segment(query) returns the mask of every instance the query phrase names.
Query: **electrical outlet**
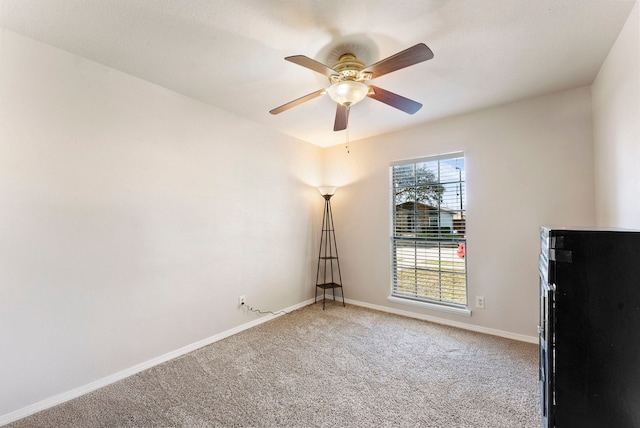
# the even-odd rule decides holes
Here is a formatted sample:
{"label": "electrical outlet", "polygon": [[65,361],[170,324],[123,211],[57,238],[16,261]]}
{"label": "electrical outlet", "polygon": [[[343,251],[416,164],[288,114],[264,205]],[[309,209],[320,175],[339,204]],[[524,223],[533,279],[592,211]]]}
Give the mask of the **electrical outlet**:
{"label": "electrical outlet", "polygon": [[476,296],[476,308],[479,308],[484,309],[485,305],[485,300],[483,296]]}
{"label": "electrical outlet", "polygon": [[238,297],[238,306],[241,307],[245,305],[246,303],[246,297],[243,295],[242,295]]}

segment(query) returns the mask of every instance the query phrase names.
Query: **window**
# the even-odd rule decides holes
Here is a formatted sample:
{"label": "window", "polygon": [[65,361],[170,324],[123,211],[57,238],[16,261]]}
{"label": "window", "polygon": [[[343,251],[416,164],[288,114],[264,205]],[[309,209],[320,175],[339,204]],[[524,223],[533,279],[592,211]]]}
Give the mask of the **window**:
{"label": "window", "polygon": [[466,263],[466,235],[465,173],[463,152],[408,161],[395,162],[391,164],[392,229],[392,297],[412,302],[432,303],[444,308],[467,310]]}

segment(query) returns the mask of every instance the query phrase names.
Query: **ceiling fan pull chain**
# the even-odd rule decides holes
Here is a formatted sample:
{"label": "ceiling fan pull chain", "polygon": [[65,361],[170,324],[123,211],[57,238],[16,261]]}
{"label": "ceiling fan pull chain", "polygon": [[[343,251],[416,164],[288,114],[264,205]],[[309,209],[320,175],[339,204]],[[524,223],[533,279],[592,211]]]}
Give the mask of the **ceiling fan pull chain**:
{"label": "ceiling fan pull chain", "polygon": [[349,128],[347,127],[345,131],[346,139],[346,146],[347,154],[351,153],[350,152],[349,141]]}

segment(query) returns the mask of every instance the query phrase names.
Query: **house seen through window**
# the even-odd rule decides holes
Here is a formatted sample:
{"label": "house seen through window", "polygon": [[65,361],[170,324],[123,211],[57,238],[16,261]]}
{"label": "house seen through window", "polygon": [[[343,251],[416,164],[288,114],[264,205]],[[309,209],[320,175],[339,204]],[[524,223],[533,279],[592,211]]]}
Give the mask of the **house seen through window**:
{"label": "house seen through window", "polygon": [[392,235],[392,297],[467,309],[466,265],[466,238],[465,165],[463,153],[451,154],[391,163]]}

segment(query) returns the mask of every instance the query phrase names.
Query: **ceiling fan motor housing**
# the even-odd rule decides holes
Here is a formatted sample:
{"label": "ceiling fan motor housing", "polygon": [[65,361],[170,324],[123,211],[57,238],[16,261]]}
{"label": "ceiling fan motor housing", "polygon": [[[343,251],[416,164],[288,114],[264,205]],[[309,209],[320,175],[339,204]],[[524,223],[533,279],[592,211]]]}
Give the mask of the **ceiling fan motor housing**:
{"label": "ceiling fan motor housing", "polygon": [[361,72],[366,67],[365,64],[360,61],[352,53],[346,53],[341,55],[337,63],[330,67],[338,74],[333,74],[329,77],[329,81],[333,84],[348,80],[361,82],[372,79],[372,72]]}

